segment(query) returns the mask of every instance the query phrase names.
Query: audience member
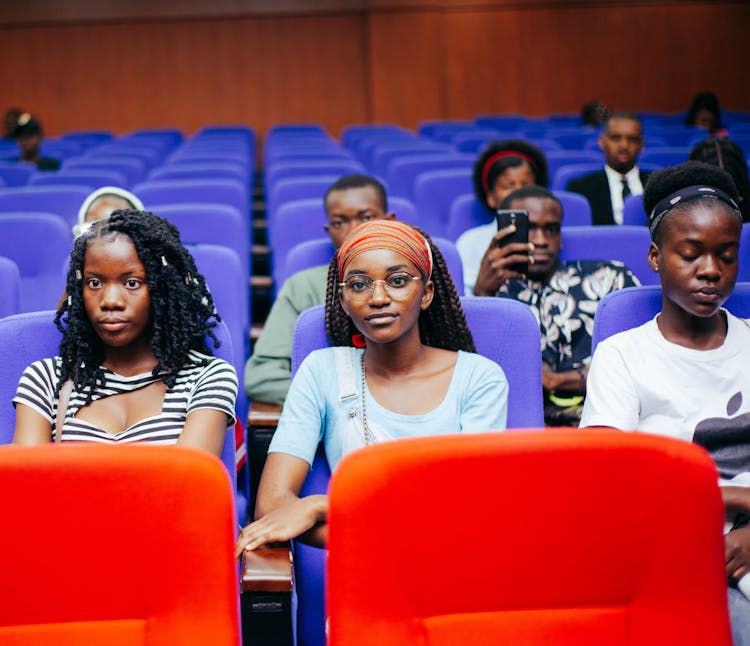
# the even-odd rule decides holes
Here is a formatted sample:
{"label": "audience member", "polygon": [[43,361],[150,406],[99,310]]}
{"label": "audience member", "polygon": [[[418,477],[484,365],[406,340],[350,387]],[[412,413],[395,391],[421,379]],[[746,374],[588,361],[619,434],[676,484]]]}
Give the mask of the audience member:
{"label": "audience member", "polygon": [[[544,187],[526,186],[509,194],[500,206],[504,209],[527,210],[529,215],[529,244],[514,243],[501,247],[500,242],[513,231],[512,226],[498,231],[495,237],[496,252],[492,270],[497,286],[493,295],[519,300],[530,307],[540,325],[545,418],[546,424],[555,426],[577,424],[585,391],[585,380],[590,360],[594,315],[599,301],[609,292],[639,284],[636,277],[619,261],[583,260],[560,263],[559,255],[563,242],[561,230],[563,211],[560,201]],[[516,263],[528,263],[528,275],[520,274],[509,266]]]}
{"label": "audience member", "polygon": [[581,112],[581,119],[582,125],[589,126],[598,127],[605,123],[611,114],[609,108],[597,100],[593,100],[583,105]]}
{"label": "audience member", "polygon": [[474,190],[477,198],[487,209],[488,224],[479,226],[464,232],[458,239],[456,245],[462,259],[465,291],[466,295],[494,296],[501,284],[499,275],[504,271],[504,265],[507,261],[500,256],[497,247],[497,229],[493,215],[509,193],[523,186],[534,185],[546,186],[548,182],[547,161],[541,150],[523,140],[508,140],[493,143],[481,154],[474,166],[473,177]]}
{"label": "audience member", "polygon": [[502,430],[506,424],[508,385],[500,366],[477,354],[453,283],[439,249],[427,237],[403,222],[379,221],[362,223],[345,238],[329,271],[326,298],[326,329],[333,347],[315,351],[306,358],[295,377],[271,445],[259,488],[256,517],[260,519],[243,528],[236,552],[295,537],[318,546],[326,545],[328,496],[318,495],[299,498],[299,492],[311,465],[319,442],[323,441],[330,468],[335,469],[343,454],[358,447],[391,439],[448,433]]}
{"label": "audience member", "polygon": [[[280,405],[284,402],[291,383],[291,356],[293,331],[298,316],[304,310],[324,303],[328,265],[322,265],[299,272],[287,280],[278,295],[266,320],[263,332],[255,344],[253,352],[245,367],[245,387],[248,397],[257,402]],[[364,175],[348,175],[340,178],[327,191],[323,200],[328,222],[323,228],[328,234],[336,250],[352,228],[363,222],[375,219],[394,219],[394,214],[388,211],[386,191],[381,183],[372,177]]]}
{"label": "audience member", "polygon": [[685,120],[685,124],[701,128],[716,136],[723,137],[727,135],[727,131],[722,127],[721,118],[721,113],[718,98],[713,92],[701,92],[695,95],[689,108]]}
{"label": "audience member", "polygon": [[19,108],[12,107],[7,109],[4,115],[4,139],[14,139],[15,131],[18,124],[19,117],[25,112]]}
{"label": "audience member", "polygon": [[690,162],[654,173],[646,188],[644,204],[649,214],[649,227],[653,241],[649,250],[649,264],[660,276],[662,288],[662,311],[648,323],[605,339],[596,349],[588,380],[588,393],[580,426],[584,427],[603,426],[654,433],[696,442],[709,451],[717,465],[730,528],[726,536],[726,574],[730,582],[729,599],[735,645],[750,644],[750,603],[734,586],[750,569],[750,426],[747,421],[750,416],[750,326],[721,307],[731,294],[737,278],[741,220],[734,183],[725,171],[699,162]]}
{"label": "audience member", "polygon": [[43,138],[43,131],[40,122],[29,113],[23,113],[18,119],[17,123],[13,136],[18,142],[21,154],[15,161],[34,163],[37,167],[40,171],[57,170],[61,165],[59,160],[40,156],[40,149]]}
{"label": "audience member", "polygon": [[74,236],[78,237],[88,230],[95,221],[108,218],[114,210],[132,210],[143,211],[144,207],[139,198],[129,191],[118,187],[106,186],[93,191],[84,201],[79,209],[77,223],[73,228]]}
{"label": "audience member", "polygon": [[237,381],[233,368],[225,361],[212,357],[206,343],[206,334],[216,343],[213,300],[188,251],[182,246],[177,229],[161,218],[140,211],[115,211],[110,217],[95,224],[74,242],[67,280],[67,297],[54,319],[62,334],[59,356],[34,362],[22,375],[14,401],[17,410],[14,444],[41,444],[56,441],[88,441],[112,443],[147,442],[193,446],[220,456],[227,428],[233,426]]}
{"label": "audience member", "polygon": [[748,176],[748,166],[742,148],[728,139],[720,139],[711,136],[695,145],[689,156],[689,160],[700,161],[716,166],[727,171],[731,176],[738,191],[738,201],[744,222],[750,222],[750,180]]}
{"label": "audience member", "polygon": [[609,224],[622,224],[624,201],[628,195],[641,195],[649,173],[640,171],[637,165],[638,157],[643,147],[642,124],[634,113],[616,112],[606,120],[604,131],[599,138],[599,145],[605,155],[605,167],[601,170],[569,181],[566,190],[580,194],[586,197],[590,204],[592,212],[592,223],[596,225]]}

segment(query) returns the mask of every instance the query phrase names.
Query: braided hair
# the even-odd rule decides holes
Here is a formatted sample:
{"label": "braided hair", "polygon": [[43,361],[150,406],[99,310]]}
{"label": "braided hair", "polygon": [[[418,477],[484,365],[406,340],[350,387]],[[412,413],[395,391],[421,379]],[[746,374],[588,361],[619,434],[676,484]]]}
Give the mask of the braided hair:
{"label": "braided hair", "polygon": [[[429,307],[420,313],[418,322],[421,343],[433,347],[456,351],[476,352],[476,348],[463,311],[459,297],[442,253],[425,232],[417,227],[413,227],[423,236],[430,248],[432,254],[433,264],[431,279],[434,285],[434,297]],[[329,266],[326,295],[325,312],[325,323],[327,336],[332,346],[353,346],[352,337],[359,332],[350,318],[344,311],[340,302],[338,263],[335,255]]]}
{"label": "braided hair", "polygon": [[[513,139],[509,140],[492,142],[483,152],[475,163],[473,171],[473,181],[475,194],[478,200],[488,209],[492,210],[487,200],[487,193],[491,191],[498,178],[508,169],[527,164],[533,173],[536,185],[547,187],[548,181],[548,165],[544,153],[537,147],[523,140]],[[500,153],[514,151],[520,153],[531,160],[531,164],[523,157],[510,154],[499,159],[493,163],[486,169],[485,167],[492,158]]]}
{"label": "braided hair", "polygon": [[689,156],[689,160],[701,161],[716,166],[727,171],[732,177],[739,193],[739,205],[745,222],[750,221],[750,180],[748,176],[748,166],[741,147],[728,139],[722,139],[710,137],[695,144]]}
{"label": "braided hair", "polygon": [[158,362],[151,374],[160,377],[170,388],[175,384],[178,372],[186,366],[203,364],[188,354],[192,350],[212,354],[206,343],[206,334],[212,339],[215,348],[220,345],[213,329],[220,320],[204,278],[198,271],[191,255],[182,244],[177,228],[165,220],[148,212],[132,210],[116,210],[108,219],[98,221],[74,242],[66,287],[67,297],[57,311],[55,323],[63,335],[59,352],[62,362],[57,389],[68,379],[72,379],[79,393],[88,390],[87,401],[91,400],[94,390],[105,383],[101,364],[105,357],[106,348],[92,326],[85,309],[83,295],[83,277],[86,250],[91,241],[125,236],[132,242],[145,270],[150,299],[151,348]]}

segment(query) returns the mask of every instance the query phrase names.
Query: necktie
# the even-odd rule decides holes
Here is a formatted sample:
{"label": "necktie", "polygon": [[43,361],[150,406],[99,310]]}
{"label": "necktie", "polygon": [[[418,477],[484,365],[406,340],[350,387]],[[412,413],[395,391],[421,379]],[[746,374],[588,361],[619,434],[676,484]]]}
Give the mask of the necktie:
{"label": "necktie", "polygon": [[622,183],[622,194],[623,202],[631,193],[627,180],[625,176],[624,175],[621,179]]}

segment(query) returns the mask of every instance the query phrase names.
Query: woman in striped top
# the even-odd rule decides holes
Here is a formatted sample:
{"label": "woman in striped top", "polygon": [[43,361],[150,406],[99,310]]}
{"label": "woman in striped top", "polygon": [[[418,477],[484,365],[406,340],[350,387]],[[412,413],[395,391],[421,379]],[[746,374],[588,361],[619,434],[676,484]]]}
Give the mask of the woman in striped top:
{"label": "woman in striped top", "polygon": [[178,230],[163,219],[142,211],[115,211],[109,219],[98,222],[75,242],[67,282],[67,299],[58,310],[55,322],[63,334],[59,356],[34,362],[22,375],[14,402],[16,406],[15,444],[41,444],[57,437],[56,420],[61,388],[69,379],[73,386],[65,411],[60,440],[120,443],[139,441],[193,446],[220,455],[227,427],[233,426],[237,379],[233,368],[227,362],[211,356],[205,340],[207,335],[219,344],[211,328],[215,326],[213,301],[202,276],[197,272],[193,259],[180,242]]}

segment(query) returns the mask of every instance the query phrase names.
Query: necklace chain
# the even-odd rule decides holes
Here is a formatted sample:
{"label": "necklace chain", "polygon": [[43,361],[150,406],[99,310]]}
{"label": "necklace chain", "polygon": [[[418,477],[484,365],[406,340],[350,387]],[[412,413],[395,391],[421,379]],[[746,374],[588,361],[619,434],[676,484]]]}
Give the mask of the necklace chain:
{"label": "necklace chain", "polygon": [[364,433],[365,444],[370,445],[376,443],[375,438],[369,427],[367,422],[366,401],[366,381],[365,358],[364,350],[361,356],[361,373],[362,377],[361,381],[362,391],[362,417]]}

